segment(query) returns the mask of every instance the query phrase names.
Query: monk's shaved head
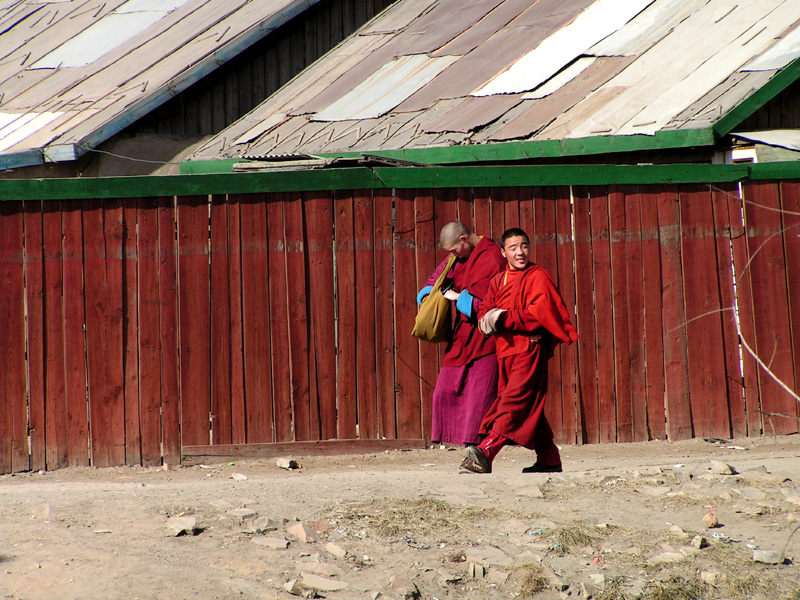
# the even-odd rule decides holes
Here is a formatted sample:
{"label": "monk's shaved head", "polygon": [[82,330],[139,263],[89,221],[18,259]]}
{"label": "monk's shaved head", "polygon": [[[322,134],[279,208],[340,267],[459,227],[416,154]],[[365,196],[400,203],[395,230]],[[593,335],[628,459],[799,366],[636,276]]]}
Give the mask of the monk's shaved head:
{"label": "monk's shaved head", "polygon": [[442,248],[447,249],[458,243],[461,236],[464,235],[469,236],[471,231],[462,223],[458,221],[454,221],[445,224],[442,228],[440,234],[440,243]]}

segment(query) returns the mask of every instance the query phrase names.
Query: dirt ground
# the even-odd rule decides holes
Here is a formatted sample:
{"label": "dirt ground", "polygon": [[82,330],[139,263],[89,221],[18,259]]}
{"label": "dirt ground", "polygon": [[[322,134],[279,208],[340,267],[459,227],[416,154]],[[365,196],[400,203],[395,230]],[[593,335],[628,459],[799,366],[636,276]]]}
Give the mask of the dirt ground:
{"label": "dirt ground", "polygon": [[[201,599],[323,597],[334,599],[421,598],[427,599],[566,598],[681,600],[706,599],[800,600],[799,553],[800,549],[800,435],[730,441],[701,439],[677,443],[658,442],[561,448],[566,470],[561,475],[521,474],[521,468],[532,462],[530,452],[520,448],[504,448],[491,475],[458,474],[463,450],[439,448],[332,457],[293,456],[301,468],[281,469],[274,458],[161,469],[132,468],[76,469],[0,477],[0,598],[33,600],[74,599]],[[712,512],[719,524],[708,529],[702,518]],[[728,464],[736,474],[723,474]]]}

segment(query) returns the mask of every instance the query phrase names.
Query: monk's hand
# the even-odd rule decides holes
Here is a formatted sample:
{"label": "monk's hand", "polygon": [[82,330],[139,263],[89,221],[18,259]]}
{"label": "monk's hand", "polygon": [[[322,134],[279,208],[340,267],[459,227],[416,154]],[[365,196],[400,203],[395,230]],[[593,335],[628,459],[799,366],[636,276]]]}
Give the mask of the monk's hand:
{"label": "monk's hand", "polygon": [[479,328],[482,334],[487,336],[492,335],[497,333],[497,322],[500,316],[506,311],[504,309],[492,308],[479,320]]}
{"label": "monk's hand", "polygon": [[456,292],[451,289],[449,289],[445,291],[444,290],[443,294],[447,299],[453,301],[457,301],[459,297],[459,293]]}

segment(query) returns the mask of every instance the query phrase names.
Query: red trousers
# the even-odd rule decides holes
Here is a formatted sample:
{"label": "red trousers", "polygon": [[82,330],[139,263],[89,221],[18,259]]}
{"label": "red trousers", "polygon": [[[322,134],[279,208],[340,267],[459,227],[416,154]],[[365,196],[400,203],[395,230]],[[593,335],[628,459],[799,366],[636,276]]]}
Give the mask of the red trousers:
{"label": "red trousers", "polygon": [[542,345],[532,342],[527,351],[499,359],[498,395],[483,419],[479,431],[481,435],[501,435],[524,447],[536,451],[538,461],[544,464],[553,465],[561,465],[560,455],[553,441],[553,432],[543,412],[547,393],[548,373],[547,365],[549,354]]}

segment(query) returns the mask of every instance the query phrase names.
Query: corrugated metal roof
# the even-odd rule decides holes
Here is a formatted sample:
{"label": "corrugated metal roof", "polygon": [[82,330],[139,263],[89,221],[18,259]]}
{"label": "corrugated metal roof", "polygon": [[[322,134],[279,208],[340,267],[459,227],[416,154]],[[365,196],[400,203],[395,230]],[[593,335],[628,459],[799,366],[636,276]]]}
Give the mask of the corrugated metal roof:
{"label": "corrugated metal roof", "polygon": [[63,0],[47,2],[40,0],[0,1],[0,166],[20,167],[48,160],[70,160],[99,144],[216,68],[319,0],[88,0]]}
{"label": "corrugated metal roof", "polygon": [[486,2],[455,0],[400,0],[235,125],[195,153],[193,160],[287,153],[336,153],[520,141],[563,140],[601,136],[653,136],[657,133],[709,129],[800,57],[800,2],[790,0],[512,0]]}

